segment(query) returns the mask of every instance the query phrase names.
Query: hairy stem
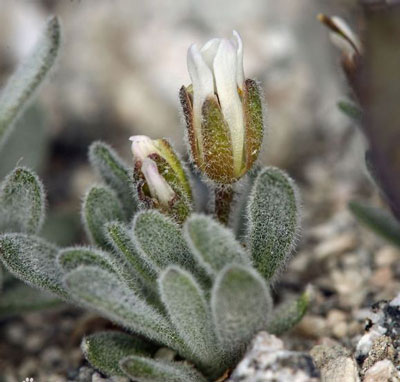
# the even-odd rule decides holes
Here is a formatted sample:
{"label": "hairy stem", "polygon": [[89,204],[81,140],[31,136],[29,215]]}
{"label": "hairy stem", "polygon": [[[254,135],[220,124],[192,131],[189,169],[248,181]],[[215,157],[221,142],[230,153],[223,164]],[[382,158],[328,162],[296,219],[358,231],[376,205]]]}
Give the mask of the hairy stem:
{"label": "hairy stem", "polygon": [[217,219],[222,223],[226,225],[228,223],[232,205],[234,193],[233,186],[231,185],[217,185],[215,189],[215,210],[214,212]]}

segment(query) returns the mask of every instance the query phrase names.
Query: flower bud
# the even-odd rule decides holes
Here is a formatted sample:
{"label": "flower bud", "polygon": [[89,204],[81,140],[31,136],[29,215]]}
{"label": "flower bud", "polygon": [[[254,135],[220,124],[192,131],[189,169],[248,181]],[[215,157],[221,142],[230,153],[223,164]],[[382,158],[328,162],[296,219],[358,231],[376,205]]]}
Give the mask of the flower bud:
{"label": "flower bud", "polygon": [[187,134],[193,161],[200,170],[217,183],[229,184],[234,182],[244,175],[251,167],[257,158],[261,147],[263,135],[263,116],[260,89],[256,82],[249,79],[245,80],[243,68],[243,47],[241,39],[238,33],[233,31],[233,39],[213,39],[209,41],[200,49],[194,44],[189,47],[187,59],[188,69],[192,83],[189,87],[182,86],[180,93],[180,98],[184,113],[187,127]]}
{"label": "flower bud", "polygon": [[192,196],[190,184],[181,163],[169,144],[165,139],[159,139],[153,140],[146,136],[132,136],[130,139],[132,143],[131,147],[134,160],[134,177],[137,188],[138,197],[143,203],[146,208],[156,208],[165,213],[172,216],[179,222],[183,222],[190,212],[192,208]]}

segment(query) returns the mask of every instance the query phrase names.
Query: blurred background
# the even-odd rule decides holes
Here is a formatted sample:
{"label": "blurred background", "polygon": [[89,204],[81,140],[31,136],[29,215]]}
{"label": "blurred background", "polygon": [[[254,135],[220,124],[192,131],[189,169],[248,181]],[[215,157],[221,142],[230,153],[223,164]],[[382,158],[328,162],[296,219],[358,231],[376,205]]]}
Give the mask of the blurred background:
{"label": "blurred background", "polygon": [[[330,43],[327,32],[315,18],[318,13],[342,15],[353,27],[357,25],[358,15],[355,0],[247,0],[146,0],[58,0],[1,0],[0,25],[0,87],[33,46],[47,18],[54,13],[61,18],[63,30],[63,47],[55,69],[40,91],[37,98],[20,121],[0,158],[0,179],[19,163],[36,169],[44,182],[48,195],[48,218],[43,234],[62,245],[86,242],[78,221],[82,194],[96,179],[87,162],[87,149],[92,141],[100,139],[109,142],[129,164],[131,158],[128,137],[135,134],[146,134],[153,138],[169,137],[176,149],[185,155],[178,91],[182,84],[188,85],[189,79],[186,67],[186,50],[192,42],[202,44],[212,37],[229,37],[234,28],[241,34],[245,48],[244,65],[246,76],[260,81],[264,90],[268,114],[268,131],[265,148],[261,159],[263,164],[276,165],[286,169],[298,182],[302,191],[304,208],[304,231],[345,210],[348,200],[356,194],[369,194],[370,188],[364,172],[364,144],[362,135],[337,108],[337,101],[347,98],[348,90],[339,63],[340,54]],[[8,380],[29,376],[29,359],[37,358],[43,346],[38,338],[31,340],[32,351],[12,364],[7,347],[0,351],[0,366],[9,368]],[[6,340],[18,349],[26,339],[21,325],[14,321],[7,329]],[[69,337],[76,322],[75,312],[66,318],[65,329],[56,329]],[[46,321],[51,328],[52,317],[32,315],[32,325],[42,326]],[[62,352],[58,343],[46,357]],[[75,348],[76,365],[80,363],[80,350]],[[19,373],[14,370],[26,367]]]}

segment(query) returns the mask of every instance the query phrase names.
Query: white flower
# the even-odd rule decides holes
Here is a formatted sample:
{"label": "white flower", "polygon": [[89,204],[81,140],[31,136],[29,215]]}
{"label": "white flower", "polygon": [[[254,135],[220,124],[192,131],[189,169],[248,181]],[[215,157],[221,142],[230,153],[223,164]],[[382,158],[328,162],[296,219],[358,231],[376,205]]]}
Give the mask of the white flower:
{"label": "white flower", "polygon": [[233,160],[234,170],[237,174],[242,170],[243,162],[244,140],[245,128],[243,107],[239,92],[243,91],[244,85],[243,56],[243,48],[242,41],[238,33],[234,30],[232,39],[216,38],[208,41],[200,50],[195,43],[189,47],[187,58],[187,64],[193,87],[193,117],[194,131],[198,146],[200,158],[203,156],[202,137],[201,133],[202,107],[207,97],[213,96],[217,95],[220,106],[225,120],[228,125],[232,142]]}

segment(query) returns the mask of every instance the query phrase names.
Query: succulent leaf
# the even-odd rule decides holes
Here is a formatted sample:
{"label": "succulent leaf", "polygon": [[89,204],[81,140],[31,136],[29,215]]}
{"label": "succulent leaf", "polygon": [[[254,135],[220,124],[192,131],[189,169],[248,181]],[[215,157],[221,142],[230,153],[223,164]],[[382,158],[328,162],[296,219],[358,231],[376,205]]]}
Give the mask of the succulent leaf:
{"label": "succulent leaf", "polygon": [[285,302],[275,308],[269,322],[267,327],[267,331],[272,334],[279,335],[289,330],[301,321],[301,320],[306,313],[309,306],[311,297],[311,292],[309,288],[298,298],[291,301]]}
{"label": "succulent leaf", "polygon": [[120,367],[128,377],[138,382],[207,382],[207,380],[197,371],[189,365],[182,362],[171,362],[136,356],[130,356],[120,361]]}
{"label": "succulent leaf", "polygon": [[53,17],[48,20],[44,33],[34,48],[33,51],[10,78],[4,89],[0,92],[0,148],[3,144],[11,131],[15,121],[26,105],[36,90],[46,77],[53,65],[58,54],[60,43],[60,25],[57,17]]}
{"label": "succulent leaf", "polygon": [[400,223],[388,212],[380,208],[374,207],[362,202],[353,201],[349,203],[349,208],[356,218],[363,224],[379,235],[398,247],[400,247]]}
{"label": "succulent leaf", "polygon": [[137,202],[134,196],[134,189],[133,176],[132,172],[115,151],[108,145],[103,142],[97,141],[90,146],[89,153],[89,159],[93,168],[95,168],[107,186],[114,190],[121,202],[128,219],[132,216],[137,209]]}
{"label": "succulent leaf", "polygon": [[164,269],[170,265],[179,265],[200,279],[198,281],[206,281],[206,275],[202,268],[197,264],[184,239],[182,231],[179,225],[166,216],[155,210],[151,210],[138,213],[135,218],[133,225],[134,242],[138,245],[138,249],[144,253],[159,269]]}
{"label": "succulent leaf", "polygon": [[276,272],[284,266],[294,246],[299,224],[299,208],[298,193],[293,181],[282,171],[276,168],[270,167],[262,170],[259,174],[256,180],[250,197],[248,211],[249,226],[248,235],[248,242],[254,264],[260,273],[268,280],[272,278]]}
{"label": "succulent leaf", "polygon": [[125,216],[121,204],[112,190],[102,186],[94,186],[90,188],[85,197],[82,209],[82,216],[87,234],[92,242],[104,248],[108,248],[109,246],[104,225],[108,222],[115,221],[125,221]]}
{"label": "succulent leaf", "polygon": [[201,288],[189,273],[175,266],[171,266],[162,273],[159,280],[161,298],[166,308],[171,321],[180,336],[185,342],[189,351],[189,359],[195,362],[203,370],[208,374],[218,374],[222,372],[219,360],[221,353],[216,340],[212,324],[211,313],[204,294]]}
{"label": "succulent leaf", "polygon": [[184,226],[184,234],[186,239],[193,254],[194,254],[210,276],[215,277],[218,272],[223,269],[226,264],[234,263],[239,264],[250,265],[251,261],[244,249],[236,240],[232,231],[217,222],[211,218],[204,215],[193,214],[186,222]]}
{"label": "succulent leaf", "polygon": [[122,332],[114,331],[109,331],[105,332],[100,332],[87,336],[82,340],[81,347],[85,357],[92,366],[103,373],[109,376],[125,376],[125,373],[119,368],[119,361],[131,355],[150,356],[154,351],[154,346],[134,336]]}
{"label": "succulent leaf", "polygon": [[61,301],[52,295],[40,290],[32,288],[18,281],[13,281],[11,285],[3,290],[0,295],[0,317],[7,317],[28,312],[56,307],[60,305]]}
{"label": "succulent leaf", "polygon": [[40,230],[44,220],[45,214],[45,197],[43,187],[41,182],[35,174],[29,169],[19,167],[13,170],[5,179],[0,188],[0,232],[22,232],[31,234],[36,233]]}
{"label": "succulent leaf", "polygon": [[60,250],[57,256],[57,262],[65,274],[83,265],[91,265],[99,267],[109,272],[116,273],[110,260],[110,254],[88,247],[73,247]]}
{"label": "succulent leaf", "polygon": [[110,242],[115,250],[120,252],[120,253],[132,266],[141,278],[148,283],[154,282],[157,278],[158,268],[152,263],[148,257],[144,257],[142,253],[137,250],[131,233],[124,225],[118,222],[112,222],[107,224],[106,223],[106,228]]}
{"label": "succulent leaf", "polygon": [[139,334],[143,335],[156,342],[162,343],[177,350],[181,350],[181,341],[177,336],[167,319],[140,298],[114,275],[100,268],[92,266],[82,266],[67,274],[63,280],[70,294],[75,301],[98,312],[103,316]]}
{"label": "succulent leaf", "polygon": [[38,288],[50,291],[65,299],[67,294],[62,284],[62,274],[56,264],[56,256],[58,252],[58,248],[42,239],[37,237],[20,233],[9,233],[0,236],[0,258],[3,262],[5,266],[11,273],[29,284]]}
{"label": "succulent leaf", "polygon": [[239,265],[227,265],[218,275],[214,284],[211,297],[211,304],[213,319],[217,335],[223,348],[230,353],[231,360],[236,361],[244,352],[247,346],[255,334],[259,331],[266,328],[272,307],[272,300],[267,286],[264,279],[251,267]]}

